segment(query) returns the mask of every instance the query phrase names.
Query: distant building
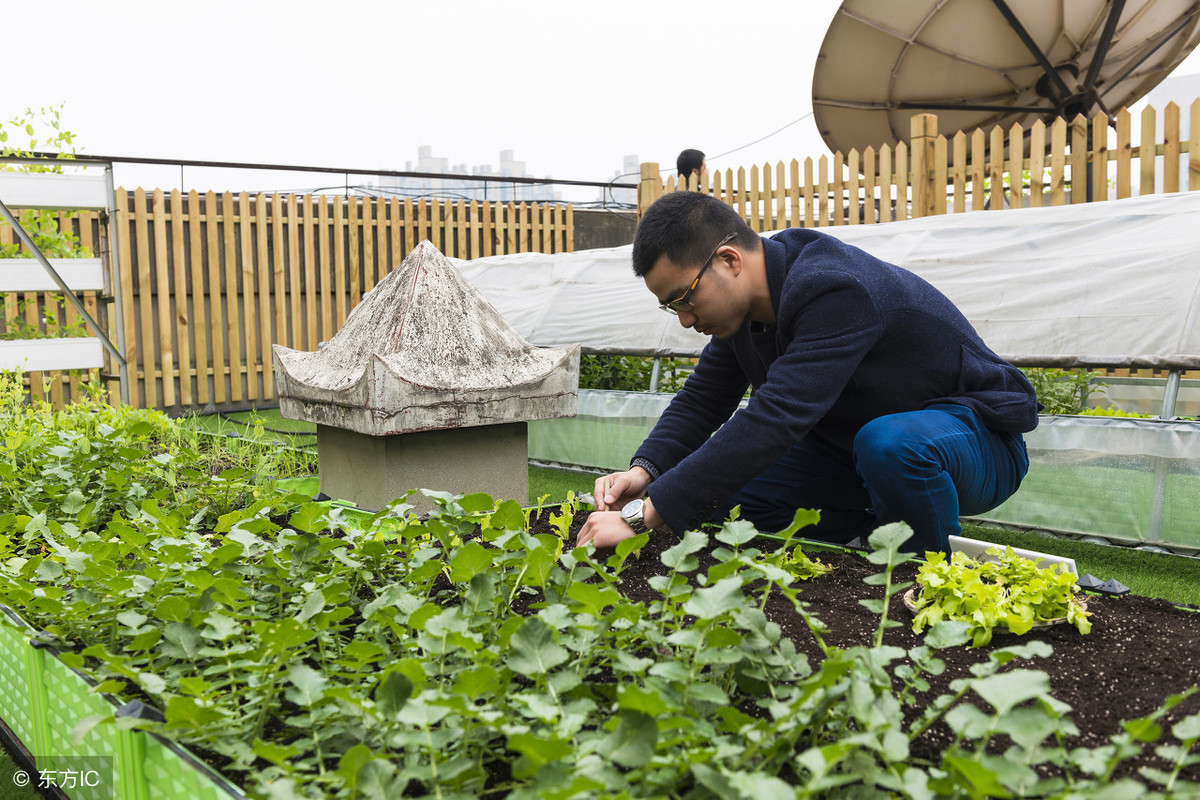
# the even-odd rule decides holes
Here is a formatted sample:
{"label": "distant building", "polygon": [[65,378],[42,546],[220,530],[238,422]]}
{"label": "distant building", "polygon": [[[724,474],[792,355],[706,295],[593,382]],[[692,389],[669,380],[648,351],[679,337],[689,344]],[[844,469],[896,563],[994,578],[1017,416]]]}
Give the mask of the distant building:
{"label": "distant building", "polygon": [[562,194],[551,184],[538,184],[506,182],[504,178],[519,177],[533,177],[526,173],[525,162],[514,160],[514,150],[500,150],[498,168],[488,164],[468,168],[465,164],[450,165],[448,158],[433,156],[431,146],[425,145],[418,148],[417,163],[407,162],[403,171],[453,175],[474,176],[474,179],[396,177],[380,176],[377,182],[364,187],[368,192],[403,197],[422,197],[500,202],[559,202]]}

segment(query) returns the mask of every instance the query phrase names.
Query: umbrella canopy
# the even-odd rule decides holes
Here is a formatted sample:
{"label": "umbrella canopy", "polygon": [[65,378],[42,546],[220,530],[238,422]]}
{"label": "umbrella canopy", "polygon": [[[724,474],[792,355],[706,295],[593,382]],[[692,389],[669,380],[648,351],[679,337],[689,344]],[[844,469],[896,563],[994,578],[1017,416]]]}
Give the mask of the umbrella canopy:
{"label": "umbrella canopy", "polygon": [[936,113],[943,133],[1019,123],[1027,127],[1038,119],[1112,113],[1138,100],[1176,67],[1200,42],[1200,2],[1196,0],[928,0],[908,2],[844,0],[829,27],[814,70],[813,99],[815,121],[827,145],[836,152],[907,141],[913,114]]}

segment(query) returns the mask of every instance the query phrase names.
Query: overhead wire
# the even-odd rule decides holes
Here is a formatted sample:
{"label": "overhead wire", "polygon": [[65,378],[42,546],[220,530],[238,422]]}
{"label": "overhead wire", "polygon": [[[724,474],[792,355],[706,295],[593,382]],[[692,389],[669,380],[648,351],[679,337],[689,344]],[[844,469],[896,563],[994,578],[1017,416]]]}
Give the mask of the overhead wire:
{"label": "overhead wire", "polygon": [[759,138],[737,147],[719,154],[710,157],[713,161],[740,151],[766,140],[799,123],[813,116],[814,110],[809,112],[787,123],[774,131]]}
{"label": "overhead wire", "polygon": [[[305,189],[304,192],[314,194],[332,190],[353,191],[364,196],[377,197],[381,195],[419,199],[459,199],[466,200],[479,199],[463,193],[450,191],[433,191],[374,185],[355,185],[341,184],[334,186],[322,186]],[[616,175],[603,186],[601,199],[594,201],[572,202],[577,207],[598,207],[608,211],[636,209],[636,204],[619,201],[614,197],[615,184],[623,178],[638,175],[638,172],[627,172]],[[762,142],[813,116],[814,112],[810,111],[769,133],[739,146],[707,158],[714,161]],[[496,183],[504,183],[503,179],[497,179]],[[530,200],[534,202],[546,202],[546,200]],[[622,219],[628,218],[614,213]]]}

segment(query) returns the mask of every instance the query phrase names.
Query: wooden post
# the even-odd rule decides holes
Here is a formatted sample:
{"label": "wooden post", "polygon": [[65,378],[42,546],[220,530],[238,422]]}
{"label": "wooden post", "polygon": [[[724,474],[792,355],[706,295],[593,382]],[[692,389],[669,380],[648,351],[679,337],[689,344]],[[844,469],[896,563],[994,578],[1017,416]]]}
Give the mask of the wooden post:
{"label": "wooden post", "polygon": [[662,184],[658,162],[645,162],[640,165],[640,180],[638,188],[638,215],[639,219],[645,211],[662,193]]}
{"label": "wooden post", "polygon": [[1141,121],[1141,138],[1138,153],[1140,172],[1140,195],[1146,195],[1155,193],[1156,177],[1156,171],[1155,167],[1157,143],[1156,128],[1156,113],[1154,108],[1148,106],[1142,110]]}
{"label": "wooden post", "polygon": [[1004,188],[1003,184],[1005,152],[1004,141],[1004,131],[998,126],[992,126],[989,137],[989,167],[988,174],[990,189],[988,206],[992,210],[1000,210],[1004,208]]}
{"label": "wooden post", "polygon": [[911,154],[912,216],[916,218],[930,216],[935,213],[934,204],[937,197],[933,184],[933,170],[935,142],[938,134],[936,114],[920,114],[912,117],[910,124]]}
{"label": "wooden post", "polygon": [[1180,115],[1179,106],[1173,102],[1169,102],[1163,110],[1164,143],[1163,152],[1163,192],[1168,193],[1174,193],[1180,191],[1180,171],[1179,166],[1181,149],[1180,128]]}
{"label": "wooden post", "polygon": [[1190,139],[1188,147],[1188,190],[1200,190],[1200,97],[1191,103],[1190,110]]}

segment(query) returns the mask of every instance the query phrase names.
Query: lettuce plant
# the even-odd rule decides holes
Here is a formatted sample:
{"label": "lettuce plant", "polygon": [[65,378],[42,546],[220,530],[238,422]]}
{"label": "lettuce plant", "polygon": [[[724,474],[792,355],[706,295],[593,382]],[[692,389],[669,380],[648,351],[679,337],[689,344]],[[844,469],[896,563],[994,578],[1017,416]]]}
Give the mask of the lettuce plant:
{"label": "lettuce plant", "polygon": [[1076,596],[1077,587],[1074,575],[1051,568],[1041,568],[1033,561],[1016,555],[1010,546],[1002,552],[996,547],[988,551],[997,561],[975,560],[961,553],[953,553],[948,560],[943,553],[930,553],[927,560],[918,570],[916,581],[922,589],[914,600],[916,612],[912,628],[916,633],[945,619],[967,623],[973,647],[990,643],[994,629],[1001,627],[1016,635],[1024,634],[1040,623],[1063,620],[1072,624],[1083,634],[1090,632],[1091,626],[1085,606]]}

